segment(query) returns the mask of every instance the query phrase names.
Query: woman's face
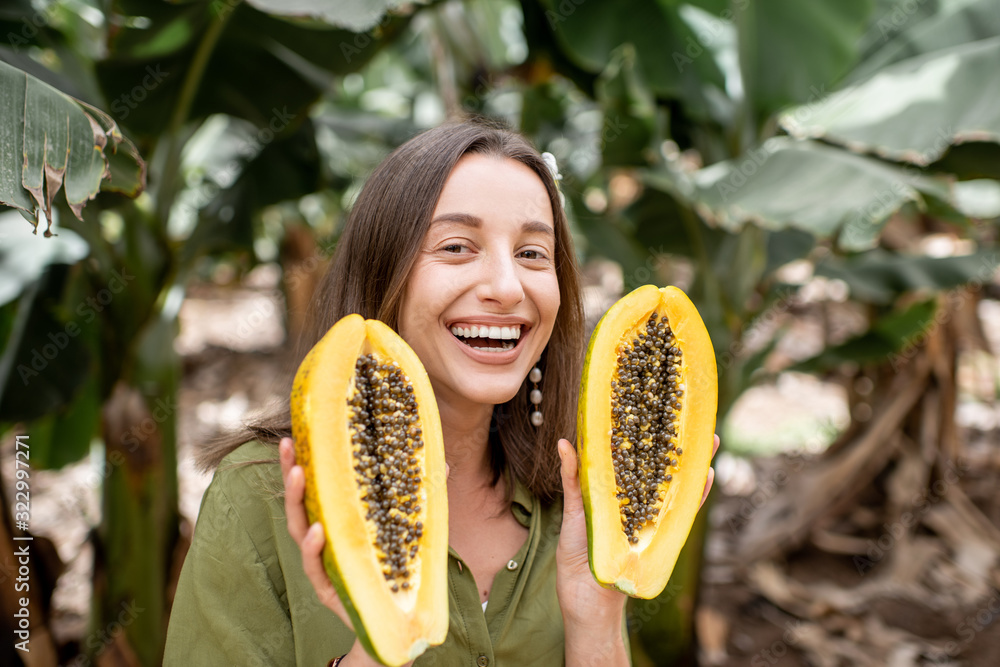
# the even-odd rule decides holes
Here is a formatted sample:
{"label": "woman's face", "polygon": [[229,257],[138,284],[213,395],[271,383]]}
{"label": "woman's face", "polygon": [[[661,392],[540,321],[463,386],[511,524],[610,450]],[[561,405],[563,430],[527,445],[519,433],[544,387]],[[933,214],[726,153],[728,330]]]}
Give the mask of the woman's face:
{"label": "woman's face", "polygon": [[411,274],[399,316],[399,332],[415,351],[429,374],[438,402],[496,404],[512,399],[549,339],[561,301],[555,267],[555,241],[553,216],[547,192],[539,177],[529,167],[510,159],[468,154],[458,162],[445,184]]}

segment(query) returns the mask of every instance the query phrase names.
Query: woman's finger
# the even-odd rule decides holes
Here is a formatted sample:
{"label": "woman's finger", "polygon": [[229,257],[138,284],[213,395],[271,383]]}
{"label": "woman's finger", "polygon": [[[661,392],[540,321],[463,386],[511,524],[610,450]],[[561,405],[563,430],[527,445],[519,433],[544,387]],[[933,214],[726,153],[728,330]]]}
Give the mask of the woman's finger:
{"label": "woman's finger", "polygon": [[[715,477],[715,471],[713,467],[710,467],[708,473],[701,501],[699,506],[699,510],[703,506],[707,499],[713,486]],[[713,438],[713,450],[712,457],[714,458],[720,447],[720,438],[716,433]]]}
{"label": "woman's finger", "polygon": [[559,439],[557,446],[561,461],[561,472],[564,495],[564,516],[572,516],[584,511],[580,486],[576,453],[571,443],[565,439]]}
{"label": "woman's finger", "polygon": [[699,506],[699,510],[703,506],[709,494],[714,483],[715,473],[714,468],[710,467],[708,473],[705,486],[703,491],[703,495]]}
{"label": "woman's finger", "polygon": [[[284,499],[288,531],[297,544],[301,545],[309,526],[303,502],[304,492],[304,475],[301,467],[294,465],[294,452],[292,448],[290,439],[283,439],[279,445],[279,452],[282,463],[284,477],[285,494]],[[288,450],[291,450],[291,457],[288,456]]]}
{"label": "woman's finger", "polygon": [[353,626],[323,566],[322,553],[325,540],[323,529],[321,523],[314,523],[306,532],[305,536],[300,545],[302,556],[303,568],[314,588],[321,603],[335,612],[349,628]]}
{"label": "woman's finger", "polygon": [[295,457],[294,442],[292,438],[284,437],[279,442],[279,457],[283,480],[287,480],[288,473],[295,464]]}

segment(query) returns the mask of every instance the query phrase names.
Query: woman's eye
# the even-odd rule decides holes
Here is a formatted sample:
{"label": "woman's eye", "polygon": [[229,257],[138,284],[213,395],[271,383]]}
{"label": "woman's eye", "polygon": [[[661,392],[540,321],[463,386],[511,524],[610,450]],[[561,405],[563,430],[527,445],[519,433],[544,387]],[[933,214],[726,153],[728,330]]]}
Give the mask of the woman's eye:
{"label": "woman's eye", "polygon": [[525,259],[531,260],[540,259],[544,258],[544,256],[540,251],[536,250],[527,250],[523,250],[518,254]]}
{"label": "woman's eye", "polygon": [[445,252],[452,253],[461,253],[464,247],[460,244],[449,244],[442,248]]}

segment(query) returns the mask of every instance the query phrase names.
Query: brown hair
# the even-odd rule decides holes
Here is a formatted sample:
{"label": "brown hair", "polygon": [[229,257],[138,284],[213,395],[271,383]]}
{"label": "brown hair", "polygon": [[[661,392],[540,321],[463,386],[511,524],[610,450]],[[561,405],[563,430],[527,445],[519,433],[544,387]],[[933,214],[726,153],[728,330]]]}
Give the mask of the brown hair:
{"label": "brown hair", "polygon": [[[473,119],[445,124],[416,136],[392,152],[369,177],[351,211],[330,266],[313,299],[310,322],[300,343],[296,358],[300,360],[337,320],[352,313],[381,320],[395,329],[407,281],[447,178],[463,155],[473,153],[518,161],[536,172],[546,189],[552,208],[556,232],[555,261],[561,304],[550,339],[539,365],[543,372],[544,424],[537,429],[529,423],[529,388],[526,382],[509,402],[495,406],[489,436],[495,483],[505,470],[546,503],[562,495],[556,439],[575,437],[577,396],[583,355],[584,331],[578,272],[569,227],[553,177],[538,152],[522,136],[493,120]],[[276,410],[207,445],[198,460],[203,468],[211,469],[241,444],[251,439],[275,443],[282,437],[291,437],[290,411],[287,398]]]}

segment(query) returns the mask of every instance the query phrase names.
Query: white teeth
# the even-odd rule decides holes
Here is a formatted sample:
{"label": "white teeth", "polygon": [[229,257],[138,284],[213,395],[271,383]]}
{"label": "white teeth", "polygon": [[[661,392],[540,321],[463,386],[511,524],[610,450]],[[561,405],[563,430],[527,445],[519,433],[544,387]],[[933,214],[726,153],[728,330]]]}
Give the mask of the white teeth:
{"label": "white teeth", "polygon": [[450,331],[456,336],[466,338],[487,338],[508,341],[519,340],[521,333],[521,325],[507,327],[479,325],[472,325],[468,327],[451,326]]}

